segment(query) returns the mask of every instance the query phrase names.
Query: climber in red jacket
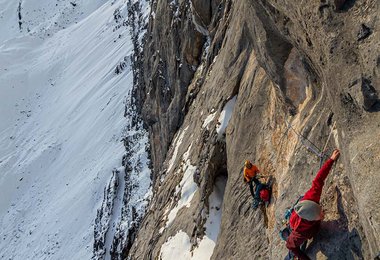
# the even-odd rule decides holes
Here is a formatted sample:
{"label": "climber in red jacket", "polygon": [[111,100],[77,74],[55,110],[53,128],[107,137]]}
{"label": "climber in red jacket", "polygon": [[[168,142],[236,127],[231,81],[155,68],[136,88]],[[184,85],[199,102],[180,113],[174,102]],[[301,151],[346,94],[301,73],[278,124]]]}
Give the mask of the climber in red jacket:
{"label": "climber in red jacket", "polygon": [[300,201],[295,205],[289,221],[290,227],[292,231],[286,241],[286,246],[290,251],[289,255],[284,259],[290,259],[292,254],[302,260],[307,260],[311,259],[299,248],[302,244],[316,235],[319,230],[320,224],[323,217],[323,212],[321,207],[319,204],[323,186],[333,164],[340,156],[340,151],[336,148],[329,159],[324,164],[317,174],[312,183],[312,187],[308,190]]}

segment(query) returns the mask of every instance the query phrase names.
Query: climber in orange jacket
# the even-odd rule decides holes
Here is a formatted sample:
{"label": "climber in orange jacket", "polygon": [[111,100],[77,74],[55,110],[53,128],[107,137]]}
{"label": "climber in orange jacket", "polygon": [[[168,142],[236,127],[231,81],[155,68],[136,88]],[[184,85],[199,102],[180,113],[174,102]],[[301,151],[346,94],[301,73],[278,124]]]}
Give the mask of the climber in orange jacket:
{"label": "climber in orange jacket", "polygon": [[324,164],[317,174],[312,183],[312,187],[308,190],[300,201],[295,205],[289,221],[290,227],[292,231],[286,241],[286,246],[290,251],[288,255],[285,259],[291,259],[292,256],[295,256],[302,260],[307,260],[311,259],[299,248],[302,244],[316,235],[319,230],[321,221],[323,218],[323,212],[319,203],[325,179],[326,179],[331,169],[333,164],[340,156],[340,151],[336,148],[329,159]]}
{"label": "climber in orange jacket", "polygon": [[[248,159],[247,161],[245,161],[243,174],[244,176],[244,182],[249,184],[250,191],[253,198],[253,203],[252,207],[255,209],[259,206],[260,202],[262,202],[269,201],[270,197],[270,188],[268,185],[261,183],[258,179],[258,173],[260,173],[260,171],[257,166],[252,164]],[[253,182],[256,186],[254,192]]]}
{"label": "climber in orange jacket", "polygon": [[257,166],[252,164],[249,160],[246,160],[244,166],[244,171],[243,169],[244,176],[244,180],[247,184],[248,183],[253,180],[252,179],[256,177],[256,176],[260,171]]}

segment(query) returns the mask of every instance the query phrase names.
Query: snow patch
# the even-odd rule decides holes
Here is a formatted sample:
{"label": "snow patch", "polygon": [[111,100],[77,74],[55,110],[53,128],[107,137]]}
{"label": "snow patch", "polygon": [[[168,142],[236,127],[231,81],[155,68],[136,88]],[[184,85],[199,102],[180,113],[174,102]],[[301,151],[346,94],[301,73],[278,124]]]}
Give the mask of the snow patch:
{"label": "snow patch", "polygon": [[223,177],[218,177],[214,186],[214,189],[212,193],[209,197],[209,215],[205,224],[205,234],[201,241],[199,242],[198,247],[194,249],[193,259],[210,259],[212,255],[217,239],[220,229],[222,213],[222,208],[223,200],[227,179]]}
{"label": "snow patch", "polygon": [[209,197],[209,214],[205,226],[205,234],[198,244],[198,246],[192,252],[190,247],[192,247],[189,236],[185,232],[181,230],[174,236],[169,238],[161,247],[160,254],[162,260],[170,260],[174,259],[189,260],[205,260],[211,258],[219,234],[221,222],[223,200],[227,179],[224,177],[218,177],[214,186],[214,189],[212,193]]}
{"label": "snow patch", "polygon": [[178,152],[179,148],[182,143],[184,136],[188,128],[187,126],[181,133],[182,134],[176,135],[178,136],[174,139],[173,144],[175,144],[175,148],[174,149],[173,154],[169,162],[169,164],[167,172],[169,172],[172,168],[174,164],[177,157]]}
{"label": "snow patch", "polygon": [[173,208],[168,215],[168,219],[166,225],[166,227],[170,226],[174,220],[179,210],[184,207],[189,207],[192,199],[197,189],[197,186],[193,179],[193,175],[196,169],[196,167],[190,164],[189,156],[192,145],[190,145],[187,151],[183,156],[183,160],[186,162],[182,165],[181,170],[184,172],[183,177],[180,183],[176,188],[175,194],[178,195],[180,192],[180,198],[177,203],[176,207]]}
{"label": "snow patch", "polygon": [[206,118],[202,126],[203,128],[207,127],[208,129],[208,125],[214,120],[216,113],[216,112],[209,114]]}
{"label": "snow patch", "polygon": [[171,237],[162,245],[161,250],[161,260],[170,260],[177,259],[186,260],[191,259],[191,252],[190,254],[191,245],[189,236],[184,232],[181,229],[175,236]]}
{"label": "snow patch", "polygon": [[236,102],[237,96],[234,96],[232,99],[227,102],[222,111],[219,117],[218,122],[217,131],[219,138],[221,138],[225,132],[227,126],[232,115],[233,110]]}

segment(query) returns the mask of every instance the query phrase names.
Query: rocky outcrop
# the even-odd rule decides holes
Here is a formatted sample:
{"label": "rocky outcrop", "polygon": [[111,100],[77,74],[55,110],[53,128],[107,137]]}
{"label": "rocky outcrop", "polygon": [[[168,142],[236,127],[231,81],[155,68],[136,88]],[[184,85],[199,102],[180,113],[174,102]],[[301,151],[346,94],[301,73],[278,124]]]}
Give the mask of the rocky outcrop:
{"label": "rocky outcrop", "polygon": [[[137,233],[151,195],[151,162],[149,156],[149,143],[148,134],[144,127],[141,117],[137,112],[138,98],[136,90],[136,86],[131,90],[135,95],[129,94],[125,101],[125,110],[124,115],[126,123],[123,132],[123,136],[122,140],[125,148],[125,153],[121,162],[122,167],[115,169],[107,187],[105,188],[103,201],[101,207],[98,209],[94,227],[94,246],[92,259],[115,259],[113,260],[125,259],[128,255]],[[133,46],[133,52],[123,58],[116,66],[114,73],[116,77],[119,74],[126,73],[132,67],[135,85],[143,75],[140,68],[142,53],[142,48],[141,44],[145,30],[146,20],[143,10],[149,7],[146,1],[137,1],[128,0],[117,7],[113,14],[113,21],[115,25],[112,32],[119,32],[118,40],[123,37],[118,30],[128,28],[130,34]]]}
{"label": "rocky outcrop", "polygon": [[111,218],[112,213],[114,206],[114,201],[117,193],[117,189],[119,185],[119,181],[118,176],[119,172],[116,170],[114,170],[107,186],[104,190],[104,196],[101,207],[97,211],[97,216],[95,220],[94,229],[94,240],[93,255],[92,259],[104,259],[106,252],[105,242],[107,233],[109,229]]}
{"label": "rocky outcrop", "polygon": [[22,1],[19,1],[18,9],[17,10],[18,16],[18,20],[19,30],[22,31]]}
{"label": "rocky outcrop", "polygon": [[[335,146],[341,149],[342,155],[326,182],[321,203],[325,211],[325,218],[319,235],[310,242],[307,252],[314,259],[368,259],[380,252],[380,212],[377,206],[380,200],[380,193],[376,190],[379,184],[380,154],[379,63],[379,22],[376,18],[380,8],[377,1],[311,1],[307,2],[266,0],[224,1],[154,1],[144,49],[143,71],[145,76],[139,83],[138,97],[145,122],[149,130],[155,173],[152,199],[129,255],[130,259],[165,259],[165,246],[185,231],[191,244],[190,250],[195,256],[207,236],[207,224],[211,217],[211,197],[218,178],[227,178],[221,211],[221,221],[214,247],[210,247],[212,259],[282,259],[287,251],[278,235],[284,210],[307,190],[320,165],[320,158],[312,152],[306,138],[328,155]],[[271,205],[255,210],[251,209],[251,196],[241,177],[242,163],[247,159],[254,161],[265,174],[272,175],[274,180]],[[231,111],[231,119],[226,116]]]}
{"label": "rocky outcrop", "polygon": [[184,99],[188,85],[199,62],[200,49],[202,45],[202,35],[194,30],[191,20],[189,2],[183,2],[179,5],[177,1],[166,2],[154,2],[152,8],[152,12],[146,36],[146,42],[143,55],[144,59],[142,72],[143,76],[140,80],[140,85],[144,87],[138,90],[138,98],[141,102],[141,112],[149,129],[151,134],[152,156],[154,168],[158,170],[165,158],[165,154],[172,138],[174,134],[180,125],[184,115],[182,110]]}

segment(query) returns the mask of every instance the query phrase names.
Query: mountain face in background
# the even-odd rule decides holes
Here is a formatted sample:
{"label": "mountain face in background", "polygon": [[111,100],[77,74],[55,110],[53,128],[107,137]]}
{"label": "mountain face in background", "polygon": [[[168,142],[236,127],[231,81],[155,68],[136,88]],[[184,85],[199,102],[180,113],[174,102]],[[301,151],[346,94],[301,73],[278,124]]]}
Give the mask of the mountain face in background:
{"label": "mountain face in background", "polygon": [[142,25],[150,10],[145,2],[97,0],[59,1],[21,0],[17,1],[0,1],[0,153],[0,259],[85,259],[122,258],[141,217],[150,195],[150,180],[148,135],[135,111],[132,98],[133,82],[132,63],[135,51],[141,41]]}
{"label": "mountain face in background", "polygon": [[[337,146],[342,155],[327,179],[321,201],[325,214],[320,233],[310,242],[306,253],[313,259],[373,259],[380,251],[380,176],[378,172],[380,168],[380,67],[379,2],[374,0],[277,1],[273,0],[172,0],[168,1],[104,0],[46,1],[38,0],[0,1],[0,257],[7,259],[283,259],[287,251],[278,234],[285,211],[309,188],[321,162],[318,154],[324,149],[328,155]],[[242,176],[242,165],[248,159],[257,164],[262,173],[273,177],[273,192],[270,206],[252,210],[252,198]]]}

